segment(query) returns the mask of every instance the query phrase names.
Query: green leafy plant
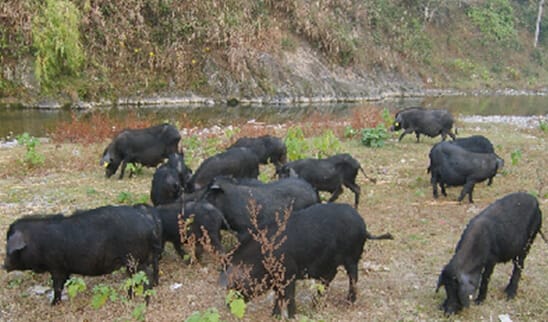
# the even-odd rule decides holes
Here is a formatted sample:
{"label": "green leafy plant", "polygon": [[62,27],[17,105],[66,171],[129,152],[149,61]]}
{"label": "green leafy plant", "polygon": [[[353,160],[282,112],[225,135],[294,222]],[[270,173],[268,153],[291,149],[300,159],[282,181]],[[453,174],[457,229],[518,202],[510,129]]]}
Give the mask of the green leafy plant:
{"label": "green leafy plant", "polygon": [[74,76],[78,75],[85,59],[84,51],[80,39],[79,26],[81,18],[81,14],[75,4],[67,0],[45,0],[40,10],[33,20],[32,25],[32,32],[33,44],[36,50],[35,71],[36,77],[43,86],[50,87],[57,78],[64,76]]}
{"label": "green leafy plant", "polygon": [[144,321],[145,319],[146,308],[146,304],[144,303],[140,303],[136,305],[132,312],[132,317],[136,320],[140,321]]}
{"label": "green leafy plant", "polygon": [[8,289],[20,287],[19,286],[22,284],[23,280],[21,277],[16,277],[12,279],[11,278],[8,282],[8,286],[7,287]]}
{"label": "green leafy plant", "polygon": [[[120,291],[127,294],[131,293],[134,297],[147,299],[149,297],[155,294],[155,291],[151,289],[146,289],[145,287],[149,282],[147,276],[143,271],[139,271],[126,279],[120,288]],[[120,295],[121,293],[114,288],[106,285],[96,285],[93,289],[93,294],[91,306],[95,309],[99,309],[108,301],[114,302],[121,301],[127,305],[131,303],[125,296]],[[145,321],[146,304],[142,302],[137,304],[133,307],[132,314],[133,319],[141,321]]]}
{"label": "green leafy plant", "polygon": [[235,316],[241,319],[245,315],[246,305],[242,295],[238,292],[234,290],[229,290],[228,294],[226,295],[225,302],[230,308],[231,313]]}
{"label": "green leafy plant", "polygon": [[135,204],[146,203],[148,200],[149,196],[146,194],[141,194],[137,196],[136,197],[133,193],[126,191],[121,191],[118,195],[116,199],[117,203],[130,205]]}
{"label": "green leafy plant", "polygon": [[324,131],[321,136],[313,137],[312,139],[312,143],[315,149],[317,150],[316,155],[317,158],[327,157],[336,153],[340,150],[340,146],[341,144],[339,140],[331,129],[327,129],[329,130]]}
{"label": "green leafy plant", "polygon": [[148,279],[144,271],[139,271],[131,276],[131,277],[126,279],[124,283],[123,289],[126,291],[130,291],[131,290],[135,296],[142,297],[146,295],[145,293],[149,291],[150,291],[150,289],[145,291],[145,285],[148,285],[149,283]]}
{"label": "green leafy plant", "polygon": [[385,127],[381,123],[375,128],[368,128],[362,129],[362,136],[361,140],[362,144],[368,147],[378,148],[384,146],[384,142],[390,137]]}
{"label": "green leafy plant", "polygon": [[143,167],[141,164],[137,164],[133,163],[129,162],[131,163],[127,163],[127,169],[125,170],[129,171],[130,174],[137,175],[141,175],[143,172]]}
{"label": "green leafy plant", "polygon": [[285,143],[287,148],[287,156],[290,161],[295,160],[301,159],[306,157],[306,153],[309,149],[309,146],[306,140],[305,141],[304,133],[301,128],[297,127],[293,127],[288,129],[285,139]]}
{"label": "green leafy plant", "polygon": [[73,277],[66,281],[65,286],[70,299],[72,299],[78,294],[84,292],[87,288],[87,287],[83,279],[78,277]]}
{"label": "green leafy plant", "polygon": [[517,165],[521,159],[522,158],[522,154],[521,150],[517,149],[512,152],[511,153],[511,162],[513,166]]}
{"label": "green leafy plant", "polygon": [[18,144],[25,146],[26,152],[23,158],[22,163],[29,167],[29,168],[38,166],[43,165],[45,160],[45,156],[37,151],[35,150],[40,144],[39,140],[28,133],[26,132],[16,137]]}
{"label": "green leafy plant", "polygon": [[95,309],[99,309],[109,300],[112,302],[116,302],[119,298],[118,292],[112,287],[105,285],[99,284],[94,287],[92,291],[93,295],[91,305]]}
{"label": "green leafy plant", "polygon": [[387,128],[391,126],[394,122],[395,119],[387,108],[384,108],[381,114],[382,120],[383,118],[384,126]]}
{"label": "green leafy plant", "polygon": [[219,322],[220,320],[220,315],[216,308],[209,308],[204,312],[196,311],[191,314],[185,321],[186,322]]}
{"label": "green leafy plant", "polygon": [[344,135],[345,138],[351,138],[355,136],[359,133],[358,130],[354,129],[351,125],[346,125],[348,126],[345,126],[343,135]]}
{"label": "green leafy plant", "polygon": [[539,129],[545,133],[548,133],[548,122],[547,122],[543,120],[539,120]]}

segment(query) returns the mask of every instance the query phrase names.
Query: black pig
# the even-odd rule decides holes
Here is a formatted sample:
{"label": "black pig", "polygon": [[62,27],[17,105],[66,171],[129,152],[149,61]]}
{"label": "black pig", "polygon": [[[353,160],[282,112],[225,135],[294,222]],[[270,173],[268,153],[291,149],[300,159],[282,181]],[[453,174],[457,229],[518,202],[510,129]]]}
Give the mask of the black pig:
{"label": "black pig", "polygon": [[457,245],[454,256],[441,272],[436,291],[444,285],[447,297],[441,306],[447,315],[455,313],[468,306],[470,301],[479,289],[478,296],[474,299],[478,305],[485,300],[490,276],[493,271],[495,264],[512,260],[514,266],[511,278],[505,292],[509,299],[515,297],[524,263],[525,258],[538,232],[542,234],[540,230],[542,221],[542,216],[537,199],[528,193],[520,192],[510,194],[494,202],[470,220]]}
{"label": "black pig", "polygon": [[[269,238],[278,237],[267,242],[276,246],[272,253],[263,253],[264,240],[260,243],[251,236],[242,242],[234,252],[229,267],[220,276],[221,284],[241,292],[246,300],[273,287],[276,294],[276,303],[273,311],[273,315],[281,315],[281,303],[286,303],[289,319],[296,313],[295,292],[296,280],[311,278],[320,280],[327,287],[335,276],[340,265],[344,266],[349,279],[348,301],[356,301],[356,285],[358,281],[358,264],[366,239],[392,239],[392,235],[373,236],[367,232],[365,222],[357,211],[347,204],[328,203],[330,204],[317,204],[291,214],[283,232],[278,232],[279,226],[275,221],[265,226]],[[281,266],[272,265],[265,267],[269,257],[274,257]],[[261,282],[267,285],[256,285]]]}
{"label": "black pig", "polygon": [[107,178],[114,175],[121,163],[120,179],[123,178],[126,165],[131,162],[139,163],[145,166],[152,167],[156,166],[162,162],[172,153],[176,153],[179,142],[181,138],[179,131],[171,125],[167,124],[163,124],[143,129],[127,129],[118,134],[107,147],[104,151],[100,163],[105,169],[105,174]]}
{"label": "black pig", "polygon": [[344,153],[335,155],[324,159],[318,159],[310,158],[293,161],[285,164],[276,171],[280,179],[295,176],[303,179],[310,183],[317,191],[327,191],[333,194],[327,202],[332,202],[336,200],[343,191],[343,185],[347,187],[354,193],[355,197],[354,208],[358,207],[361,189],[356,183],[356,177],[359,170],[361,170],[365,177],[374,182],[374,179],[369,178],[365,173],[358,161],[349,154]]}
{"label": "black pig", "polygon": [[61,214],[45,216],[28,216],[17,220],[10,225],[7,234],[6,255],[4,267],[8,272],[14,270],[31,270],[37,273],[50,272],[53,281],[54,295],[52,304],[60,304],[62,291],[71,274],[78,274],[92,276],[107,274],[123,266],[128,267],[128,272],[132,273],[143,269],[147,274],[150,286],[158,283],[158,261],[162,248],[162,233],[160,220],[152,207],[139,205],[137,206],[107,206],[85,211],[76,211],[73,215],[65,217]]}
{"label": "black pig", "polygon": [[433,146],[429,154],[430,162],[428,170],[431,174],[431,184],[433,188],[433,194],[434,198],[438,198],[438,193],[437,186],[439,185],[444,196],[447,196],[445,189],[446,186],[464,186],[457,200],[462,201],[467,193],[471,204],[473,201],[472,195],[475,184],[494,177],[498,170],[502,168],[504,161],[493,153],[477,153],[468,151],[457,145],[446,142],[441,142]]}
{"label": "black pig", "polygon": [[396,113],[394,122],[390,129],[392,131],[397,131],[404,128],[404,132],[399,136],[399,142],[407,134],[415,132],[417,142],[419,142],[420,133],[430,137],[434,137],[438,135],[442,136],[443,142],[448,134],[454,140],[455,136],[451,131],[454,121],[452,115],[446,110],[430,110],[420,107],[411,107],[402,110]]}

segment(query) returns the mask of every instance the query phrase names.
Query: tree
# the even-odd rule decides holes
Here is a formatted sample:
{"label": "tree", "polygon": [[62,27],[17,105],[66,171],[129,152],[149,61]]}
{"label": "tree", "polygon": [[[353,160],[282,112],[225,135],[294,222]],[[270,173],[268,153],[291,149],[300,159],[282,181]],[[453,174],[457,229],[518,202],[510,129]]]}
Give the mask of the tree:
{"label": "tree", "polygon": [[538,40],[540,32],[540,27],[542,15],[544,0],[540,0],[539,3],[538,14],[536,24],[535,36],[534,41],[534,47],[536,48],[538,44]]}

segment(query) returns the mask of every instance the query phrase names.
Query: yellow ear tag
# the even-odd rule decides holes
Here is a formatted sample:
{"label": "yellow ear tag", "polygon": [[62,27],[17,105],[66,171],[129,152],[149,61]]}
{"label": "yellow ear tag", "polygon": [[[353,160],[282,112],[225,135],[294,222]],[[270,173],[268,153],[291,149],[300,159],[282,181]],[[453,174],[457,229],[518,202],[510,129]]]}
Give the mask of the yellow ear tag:
{"label": "yellow ear tag", "polygon": [[395,126],[399,126],[399,122],[395,122],[394,124]]}
{"label": "yellow ear tag", "polygon": [[107,168],[109,164],[108,162],[105,162],[103,166],[105,168]]}

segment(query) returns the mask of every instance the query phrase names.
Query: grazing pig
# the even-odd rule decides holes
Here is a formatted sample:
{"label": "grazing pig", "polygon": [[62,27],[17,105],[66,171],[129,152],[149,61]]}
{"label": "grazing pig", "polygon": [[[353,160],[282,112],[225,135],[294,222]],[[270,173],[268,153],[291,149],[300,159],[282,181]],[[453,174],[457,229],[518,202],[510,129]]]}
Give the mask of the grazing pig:
{"label": "grazing pig", "polygon": [[[487,138],[481,135],[475,135],[470,137],[462,138],[457,138],[450,143],[455,144],[471,152],[482,153],[495,153],[493,145]],[[504,166],[504,160],[497,155],[501,162],[500,164],[499,171]],[[488,185],[491,185],[493,180],[493,176],[488,179]]]}
{"label": "grazing pig", "polygon": [[246,147],[253,151],[257,156],[261,164],[273,163],[277,168],[287,162],[287,149],[285,143],[279,138],[269,135],[266,135],[254,138],[244,137],[239,139],[232,145],[228,148],[241,147]]}
{"label": "grazing pig", "polygon": [[451,131],[454,122],[451,114],[446,110],[430,110],[420,107],[411,107],[402,110],[396,113],[394,122],[389,131],[397,131],[404,128],[404,132],[399,136],[399,142],[407,134],[415,132],[417,142],[419,142],[420,133],[430,137],[434,137],[438,135],[442,135],[442,140],[445,141],[447,134],[454,140],[455,136]]}
{"label": "grazing pig", "polygon": [[[158,261],[162,248],[162,236],[161,223],[154,208],[142,205],[135,206],[107,206],[85,211],[76,211],[73,215],[65,217],[61,214],[45,216],[30,216],[19,219],[10,225],[7,234],[6,255],[4,267],[8,272],[14,270],[31,270],[37,273],[50,272],[53,281],[54,295],[52,304],[58,304],[61,300],[62,289],[72,273],[90,276],[108,274],[124,265],[131,274],[142,269],[146,272],[149,280],[149,286],[158,283]],[[151,272],[149,266],[153,267]]]}
{"label": "grazing pig", "polygon": [[365,177],[374,182],[374,179],[367,177],[359,162],[350,155],[346,154],[339,154],[323,159],[316,159],[310,158],[293,161],[285,164],[277,170],[278,178],[286,178],[292,176],[296,176],[307,181],[318,191],[326,191],[333,194],[327,202],[333,202],[339,197],[343,190],[343,185],[347,187],[354,193],[355,197],[354,208],[358,207],[361,188],[355,182],[358,170],[361,170]]}
{"label": "grazing pig", "polygon": [[[274,222],[266,226],[268,241],[259,242],[251,236],[242,242],[234,252],[228,268],[221,275],[220,280],[221,284],[241,292],[246,300],[271,288],[275,291],[276,297],[273,315],[281,315],[282,305],[286,304],[289,318],[296,314],[295,293],[296,280],[311,278],[319,280],[327,287],[335,276],[339,266],[343,265],[349,277],[349,289],[347,299],[353,303],[356,299],[356,286],[358,279],[358,263],[363,251],[364,242],[368,239],[392,239],[392,235],[373,236],[367,232],[365,222],[357,211],[347,204],[329,203],[331,204],[317,204],[291,214],[285,225],[285,230],[279,232],[278,224]],[[271,246],[275,246],[271,254],[266,250]],[[273,257],[277,264],[266,264],[272,262]]]}
{"label": "grazing pig", "polygon": [[187,184],[185,190],[187,192],[193,192],[205,188],[216,176],[232,176],[236,178],[257,178],[259,174],[259,160],[254,152],[247,148],[232,148],[224,152],[215,155],[203,161]]}
{"label": "grazing pig", "polygon": [[171,125],[167,124],[163,124],[143,129],[126,129],[117,135],[104,151],[100,164],[105,168],[105,174],[107,178],[111,177],[117,170],[121,163],[121,170],[119,179],[123,178],[126,165],[131,162],[138,163],[148,167],[153,167],[159,164],[172,153],[176,153],[178,144],[181,138],[179,131]]}
{"label": "grazing pig", "polygon": [[428,171],[431,175],[431,184],[433,188],[433,194],[434,198],[438,198],[438,193],[437,186],[439,185],[444,196],[447,196],[445,189],[446,186],[464,186],[457,201],[462,201],[467,193],[468,194],[470,203],[473,203],[472,195],[475,184],[483,181],[487,179],[492,179],[496,174],[498,169],[502,168],[504,162],[495,153],[477,153],[468,151],[457,145],[446,142],[441,142],[433,146],[429,154],[430,160]]}
{"label": "grazing pig", "polygon": [[[214,251],[218,253],[225,253],[221,243],[220,229],[228,229],[228,227],[222,213],[212,205],[204,201],[195,202],[191,201],[184,204],[184,209],[180,202],[163,205],[156,207],[161,220],[163,232],[162,237],[162,249],[167,241],[171,242],[179,255],[184,259],[185,253],[181,246],[182,242],[180,232],[179,219],[186,220],[190,219],[189,224],[188,236],[194,236],[196,242],[195,255],[200,258],[204,248],[200,242],[204,234],[203,231],[207,233]],[[181,213],[181,218],[178,217]]]}
{"label": "grazing pig", "polygon": [[441,272],[436,290],[444,285],[447,297],[441,306],[447,315],[455,313],[468,306],[479,288],[475,301],[478,305],[485,300],[490,277],[496,263],[512,261],[514,265],[511,278],[505,292],[509,299],[515,297],[525,258],[538,232],[542,234],[540,230],[542,220],[542,216],[537,199],[527,193],[520,192],[510,194],[494,202],[470,220],[457,245],[454,256]]}
{"label": "grazing pig", "polygon": [[168,162],[157,168],[153,176],[150,197],[153,205],[168,204],[176,201],[182,191],[185,184],[189,179],[191,175],[191,171],[184,163],[183,155],[178,153],[169,154]]}
{"label": "grazing pig", "polygon": [[204,198],[220,210],[230,226],[237,234],[239,241],[243,240],[253,228],[250,218],[251,215],[249,207],[253,205],[257,207],[258,213],[255,214],[260,225],[266,223],[275,219],[276,213],[283,215],[284,211],[302,209],[319,202],[316,192],[310,184],[303,180],[298,178],[289,178],[271,182],[265,184],[258,181],[243,180],[241,183],[232,178],[226,177],[216,177],[209,186],[204,194]]}

